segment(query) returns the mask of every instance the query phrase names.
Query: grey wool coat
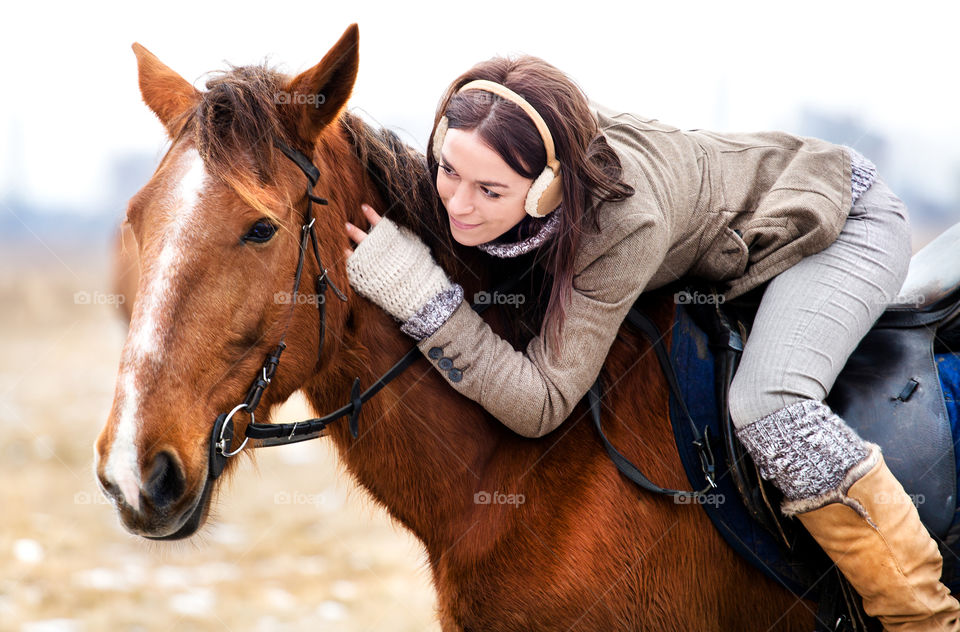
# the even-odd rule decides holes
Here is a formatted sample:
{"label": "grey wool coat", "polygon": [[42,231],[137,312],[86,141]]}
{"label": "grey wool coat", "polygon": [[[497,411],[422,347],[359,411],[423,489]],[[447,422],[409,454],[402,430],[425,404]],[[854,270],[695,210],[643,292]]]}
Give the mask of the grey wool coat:
{"label": "grey wool coat", "polygon": [[[599,232],[590,221],[575,258],[572,299],[564,326],[562,350],[548,349],[542,335],[534,338],[520,351],[494,333],[465,300],[435,332],[418,342],[418,346],[454,389],[478,403],[514,431],[529,438],[545,435],[563,422],[596,379],[626,313],[644,290],[655,289],[687,275],[720,282],[727,300],[743,294],[831,244],[840,233],[851,206],[851,160],[846,148],[820,140],[775,132],[721,134],[698,130],[684,131],[655,120],[593,106],[599,127],[622,162],[623,178],[637,193],[622,201],[605,203],[598,207]],[[436,366],[444,357],[453,359],[455,372]]]}

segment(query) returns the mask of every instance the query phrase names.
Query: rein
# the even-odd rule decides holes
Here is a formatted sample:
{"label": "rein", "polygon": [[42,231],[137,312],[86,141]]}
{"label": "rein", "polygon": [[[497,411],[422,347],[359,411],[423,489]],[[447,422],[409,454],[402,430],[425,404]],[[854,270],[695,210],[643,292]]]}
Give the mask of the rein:
{"label": "rein", "polygon": [[[277,140],[275,144],[304,174],[309,182],[306,189],[307,207],[300,237],[298,259],[291,298],[290,312],[278,345],[267,357],[250,387],[244,400],[228,413],[221,413],[214,422],[209,449],[209,480],[213,481],[222,473],[228,458],[239,454],[252,438],[258,442],[254,447],[267,447],[291,444],[321,437],[329,424],[349,415],[348,426],[353,439],[359,435],[359,416],[363,405],[422,355],[416,344],[392,367],[361,393],[359,376],[352,383],[349,403],[324,416],[285,424],[262,424],[255,421],[255,412],[263,393],[270,384],[280,362],[280,357],[286,346],[284,341],[295,310],[309,240],[320,272],[315,281],[315,295],[319,312],[319,335],[318,364],[322,356],[325,334],[325,292],[329,283],[340,300],[347,301],[347,296],[334,285],[321,261],[311,204],[327,205],[329,201],[314,194],[313,190],[319,179],[319,170],[303,153]],[[707,485],[700,491],[686,491],[663,488],[651,482],[609,442],[603,431],[600,419],[601,380],[599,376],[586,395],[591,416],[603,443],[618,470],[634,483],[648,491],[680,498],[697,497],[715,487],[715,465],[708,435],[701,435],[686,408],[670,359],[662,344],[662,337],[654,324],[633,305],[627,319],[650,339],[667,379],[670,390],[677,399],[692,430]],[[242,408],[250,415],[251,421],[246,427],[243,441],[237,449],[230,451],[235,432],[233,417]],[[494,292],[504,293],[519,282],[520,276],[514,276],[499,285]],[[479,314],[489,307],[490,302],[470,305]]]}

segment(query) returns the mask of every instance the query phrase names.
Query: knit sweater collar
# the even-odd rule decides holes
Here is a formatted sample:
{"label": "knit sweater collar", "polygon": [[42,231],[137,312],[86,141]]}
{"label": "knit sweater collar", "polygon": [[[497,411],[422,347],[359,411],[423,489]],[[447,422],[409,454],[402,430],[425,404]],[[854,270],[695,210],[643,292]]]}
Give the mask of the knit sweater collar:
{"label": "knit sweater collar", "polygon": [[537,218],[527,215],[515,226],[496,239],[477,245],[477,247],[488,254],[502,258],[515,257],[528,252],[540,246],[556,233],[559,226],[561,207],[553,211],[545,218]]}

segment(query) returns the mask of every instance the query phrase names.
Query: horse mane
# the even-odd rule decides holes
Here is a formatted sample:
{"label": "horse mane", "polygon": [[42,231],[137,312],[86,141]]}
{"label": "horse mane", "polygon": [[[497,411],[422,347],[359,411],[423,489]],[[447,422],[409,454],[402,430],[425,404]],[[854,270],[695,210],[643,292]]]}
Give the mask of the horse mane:
{"label": "horse mane", "polygon": [[340,116],[340,123],[347,135],[356,156],[364,167],[370,181],[386,205],[384,209],[376,209],[380,214],[413,231],[429,246],[439,264],[446,270],[454,273],[467,262],[475,258],[475,249],[465,248],[454,241],[448,228],[447,215],[434,188],[433,177],[428,168],[425,156],[403,142],[395,132],[384,127],[376,129],[356,114],[346,111]]}
{"label": "horse mane", "polygon": [[186,113],[177,140],[189,134],[209,173],[224,182],[239,195],[244,202],[269,217],[276,217],[270,207],[290,201],[265,198],[267,191],[263,185],[270,183],[278,151],[273,141],[278,140],[290,145],[293,140],[276,104],[290,78],[265,64],[231,67],[227,70],[215,72],[207,82],[196,107]]}

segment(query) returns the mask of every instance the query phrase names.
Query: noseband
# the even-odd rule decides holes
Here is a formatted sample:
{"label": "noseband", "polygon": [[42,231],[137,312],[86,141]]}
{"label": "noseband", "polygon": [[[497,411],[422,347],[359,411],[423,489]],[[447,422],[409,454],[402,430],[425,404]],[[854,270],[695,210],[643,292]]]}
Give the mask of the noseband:
{"label": "noseband", "polygon": [[[355,378],[350,393],[350,403],[325,416],[286,424],[264,424],[255,422],[255,411],[264,392],[270,384],[280,362],[280,357],[286,346],[284,341],[296,306],[306,252],[309,241],[320,272],[315,279],[315,298],[319,312],[319,335],[318,364],[322,356],[325,334],[325,293],[328,285],[332,287],[338,298],[347,302],[347,296],[334,285],[321,261],[312,208],[312,204],[327,205],[329,201],[314,194],[313,190],[319,178],[319,170],[304,153],[277,140],[275,144],[304,174],[309,182],[306,189],[307,207],[300,235],[298,260],[290,302],[290,312],[278,345],[269,353],[250,386],[244,401],[217,417],[212,432],[209,449],[209,479],[214,480],[222,473],[228,458],[240,453],[247,445],[250,439],[257,441],[254,447],[266,447],[290,444],[323,436],[326,426],[349,414],[349,429],[354,439],[359,435],[359,415],[363,404],[421,356],[419,348],[415,345],[390,369],[361,394],[359,377]],[[244,409],[252,419],[245,429],[245,435],[239,447],[231,451],[235,431],[233,416]],[[514,277],[503,284],[497,291],[506,291],[520,279]],[[479,313],[487,309],[489,302],[472,306]]]}

